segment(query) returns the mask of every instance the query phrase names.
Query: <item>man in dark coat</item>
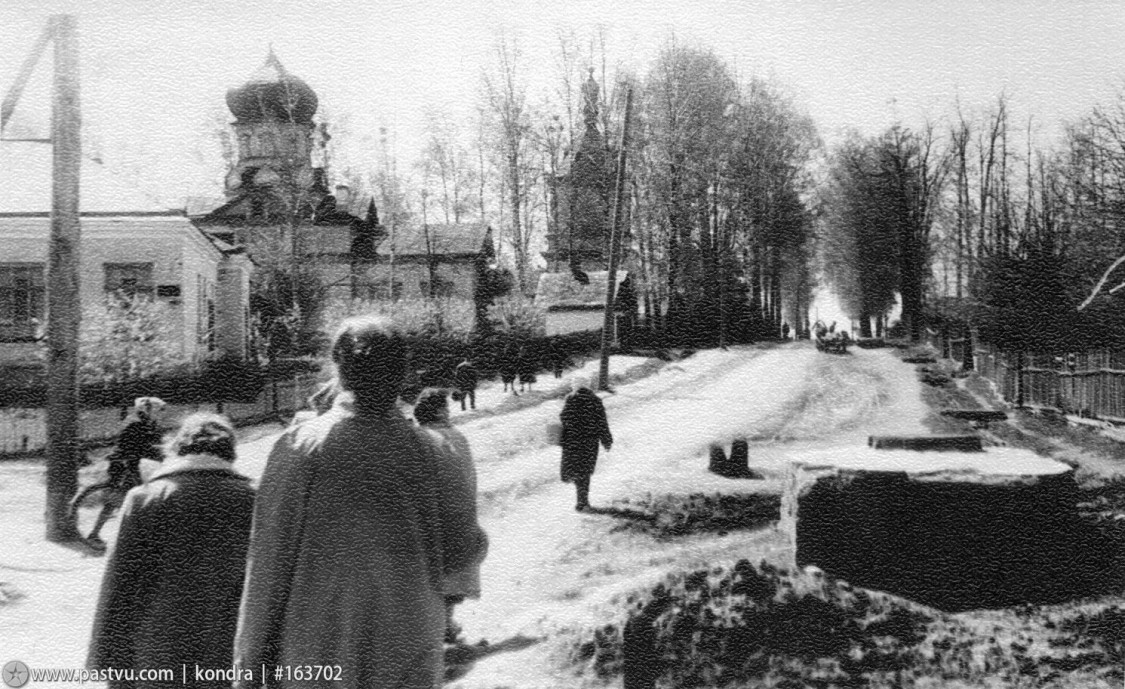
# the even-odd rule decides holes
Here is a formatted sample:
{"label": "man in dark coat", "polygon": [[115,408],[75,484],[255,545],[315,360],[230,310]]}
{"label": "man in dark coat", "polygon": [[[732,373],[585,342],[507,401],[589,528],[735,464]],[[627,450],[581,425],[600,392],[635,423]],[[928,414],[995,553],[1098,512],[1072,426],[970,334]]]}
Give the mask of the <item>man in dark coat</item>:
{"label": "man in dark coat", "polygon": [[608,452],[613,443],[603,403],[591,389],[576,382],[572,384],[572,392],[567,396],[560,416],[562,456],[560,475],[562,481],[575,483],[576,489],[576,510],[583,511],[590,507],[588,499],[590,479],[596,464],[599,442]]}
{"label": "man in dark coat", "polygon": [[466,411],[466,401],[468,401],[471,409],[475,410],[475,392],[477,387],[479,374],[472,362],[466,359],[457,365],[454,372],[454,386],[457,393],[456,399],[460,401],[462,411]]}
{"label": "man in dark coat", "polygon": [[[120,532],[106,567],[96,613],[88,659],[90,669],[133,670],[133,679],[121,678],[109,682],[111,689],[183,687],[181,665],[187,665],[188,687],[230,687],[229,677],[196,678],[195,669],[227,670],[232,666],[233,646],[247,556],[255,494],[248,479],[232,470],[236,444],[232,428],[224,418],[211,414],[197,414],[187,418],[171,444],[172,456],[147,483],[128,492]],[[137,677],[141,669],[175,668],[173,679],[161,681]]]}

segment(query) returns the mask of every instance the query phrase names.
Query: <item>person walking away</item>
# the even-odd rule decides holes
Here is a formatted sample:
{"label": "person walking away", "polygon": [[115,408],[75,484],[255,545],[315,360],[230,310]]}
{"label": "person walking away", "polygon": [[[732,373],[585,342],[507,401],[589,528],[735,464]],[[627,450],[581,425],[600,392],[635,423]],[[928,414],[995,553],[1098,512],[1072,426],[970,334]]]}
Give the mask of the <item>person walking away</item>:
{"label": "person walking away", "polygon": [[783,322],[782,327],[782,336],[783,340],[788,340],[790,332],[790,327],[787,322]]}
{"label": "person walking away", "polygon": [[100,537],[100,532],[105,523],[123,503],[126,494],[134,487],[142,483],[140,464],[142,458],[160,462],[164,459],[161,445],[163,438],[158,421],[166,405],[162,399],[155,397],[139,397],[134,400],[132,417],[119,433],[115,450],[108,458],[108,479],[114,488],[108,495],[91,531],[86,538],[87,544],[97,550],[105,550],[105,543]]}
{"label": "person walking away", "polygon": [[537,362],[532,349],[529,345],[525,344],[519,348],[517,359],[517,369],[520,387],[520,392],[524,391],[525,384],[529,393],[533,384],[537,380],[536,373],[536,366]]}
{"label": "person walking away", "polygon": [[514,343],[509,342],[502,351],[499,361],[499,371],[503,385],[503,391],[507,391],[510,387],[513,394],[518,396],[518,392],[516,389],[516,382],[519,366],[519,353]]}
{"label": "person walking away", "polygon": [[180,668],[186,666],[187,686],[211,689],[230,686],[230,678],[215,675],[195,676],[194,667],[229,671],[250,534],[254,495],[249,479],[232,469],[236,454],[235,434],[228,420],[215,414],[195,414],[185,419],[169,445],[169,457],[145,485],[133,488],[127,495],[119,534],[106,566],[96,610],[87,663],[91,669],[142,670],[166,668],[176,670],[172,679],[110,679],[110,689],[149,689],[185,686]]}
{"label": "person walking away", "polygon": [[562,454],[560,474],[562,482],[574,482],[576,489],[576,510],[583,511],[591,507],[588,500],[590,480],[596,465],[599,443],[607,450],[611,449],[613,441],[603,403],[591,389],[573,380],[571,393],[566,397],[560,417]]}
{"label": "person walking away", "polygon": [[[463,434],[451,425],[446,391],[439,388],[427,388],[421,395],[414,411],[414,416],[419,425],[427,431],[441,450],[443,459],[451,469],[459,474],[476,496],[477,478],[468,441]],[[445,643],[454,644],[458,642],[462,630],[453,617],[454,608],[467,598],[480,599],[480,562],[478,561],[461,570],[447,574],[444,579],[444,589],[446,614]]]}
{"label": "person walking away", "polygon": [[[445,625],[444,576],[481,560],[488,542],[477,521],[475,496],[466,480],[446,464],[431,437],[402,415],[395,404],[408,371],[406,342],[385,317],[369,316],[344,320],[334,338],[331,353],[343,391],[329,412],[284,432],[273,447],[260,483],[234,651],[235,687],[302,687],[432,689],[441,681]],[[318,680],[295,671],[306,666],[322,669]],[[294,674],[274,674],[274,667],[294,669]]]}
{"label": "person walking away", "polygon": [[462,411],[466,411],[466,401],[471,409],[475,410],[475,392],[477,387],[479,376],[478,372],[471,360],[467,359],[461,362],[455,367],[454,376],[454,385],[460,402]]}
{"label": "person walking away", "polygon": [[555,379],[562,379],[564,371],[568,363],[568,358],[563,346],[557,337],[553,337],[550,342],[549,347],[551,369]]}

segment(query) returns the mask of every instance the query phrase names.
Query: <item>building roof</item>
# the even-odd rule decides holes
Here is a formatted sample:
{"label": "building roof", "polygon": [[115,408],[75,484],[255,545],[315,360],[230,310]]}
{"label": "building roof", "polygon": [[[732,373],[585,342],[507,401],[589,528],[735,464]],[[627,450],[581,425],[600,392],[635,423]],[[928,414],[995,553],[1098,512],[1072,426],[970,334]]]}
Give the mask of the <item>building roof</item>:
{"label": "building roof", "polygon": [[[535,305],[552,311],[573,309],[578,310],[604,308],[605,304],[608,271],[593,271],[587,273],[589,284],[583,284],[574,279],[572,273],[544,273],[540,275],[535,297]],[[628,271],[616,271],[616,283],[619,287],[628,275]]]}
{"label": "building roof", "polygon": [[[52,197],[52,145],[34,142],[0,141],[0,214],[50,214]],[[161,203],[155,195],[147,193],[122,175],[114,172],[105,163],[87,157],[82,160],[79,197],[80,213],[85,214],[118,215],[175,214],[179,212]]]}
{"label": "building roof", "polygon": [[[468,257],[480,254],[486,242],[491,242],[491,229],[485,224],[429,224],[424,225],[397,227],[394,233],[395,257],[437,255],[449,257],[461,256]],[[388,235],[380,244],[376,252],[381,256],[389,256],[391,251],[391,239],[388,228]]]}
{"label": "building roof", "polygon": [[[95,216],[83,216],[80,221],[82,241],[110,241],[118,245],[143,244],[146,237],[178,235],[205,251],[219,255],[229,253],[239,253],[238,249],[228,247],[206,236],[185,217],[173,215],[127,216]],[[15,214],[7,216],[0,215],[0,242],[22,239],[43,240],[44,256],[47,251],[47,243],[50,233],[50,218],[41,214]]]}

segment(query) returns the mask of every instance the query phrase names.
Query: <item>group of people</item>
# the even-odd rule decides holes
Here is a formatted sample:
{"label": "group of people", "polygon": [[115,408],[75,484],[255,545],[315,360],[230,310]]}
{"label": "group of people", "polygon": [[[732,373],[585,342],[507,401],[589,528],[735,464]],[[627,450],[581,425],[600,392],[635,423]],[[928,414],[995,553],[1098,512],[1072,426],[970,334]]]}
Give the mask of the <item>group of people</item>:
{"label": "group of people", "polygon": [[[467,439],[450,425],[447,390],[424,389],[412,408],[417,425],[405,417],[397,401],[408,372],[407,344],[382,317],[362,317],[343,322],[331,345],[336,378],[311,400],[317,414],[291,426],[274,444],[258,488],[233,468],[237,439],[230,423],[220,415],[198,413],[185,419],[166,449],[163,465],[144,485],[132,473],[117,540],[108,560],[96,612],[88,661],[92,669],[186,668],[165,685],[207,687],[320,686],[429,688],[441,685],[444,645],[458,638],[452,608],[467,597],[480,597],[480,569],[489,542],[477,519],[476,476]],[[588,388],[576,384],[561,413],[562,480],[576,484],[576,510],[589,510],[589,485],[600,445],[609,450],[613,441],[601,400]],[[115,679],[110,687],[160,687],[161,681]],[[138,407],[138,420],[151,432],[158,412]]]}

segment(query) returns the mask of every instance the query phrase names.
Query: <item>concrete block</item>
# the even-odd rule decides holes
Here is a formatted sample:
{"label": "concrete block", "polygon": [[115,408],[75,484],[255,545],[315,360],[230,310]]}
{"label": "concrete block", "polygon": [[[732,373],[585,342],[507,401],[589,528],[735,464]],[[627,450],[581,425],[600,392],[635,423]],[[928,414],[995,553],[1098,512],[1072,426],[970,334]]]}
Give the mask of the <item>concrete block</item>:
{"label": "concrete block", "polygon": [[1072,468],[1023,450],[997,448],[978,453],[917,453],[856,448],[845,451],[806,453],[790,465],[782,498],[780,527],[793,548],[795,567],[813,565],[856,586],[882,590],[948,611],[1058,602],[1080,595],[1090,587],[1101,565],[1093,561],[1097,537],[1076,514],[1078,491]]}

